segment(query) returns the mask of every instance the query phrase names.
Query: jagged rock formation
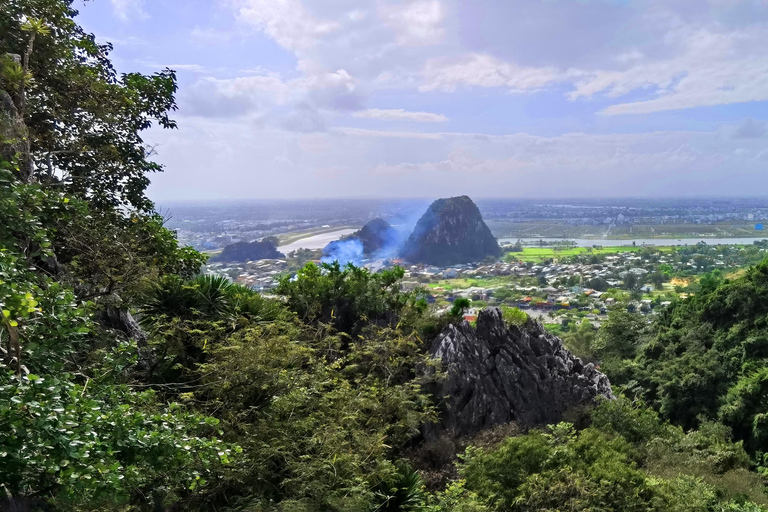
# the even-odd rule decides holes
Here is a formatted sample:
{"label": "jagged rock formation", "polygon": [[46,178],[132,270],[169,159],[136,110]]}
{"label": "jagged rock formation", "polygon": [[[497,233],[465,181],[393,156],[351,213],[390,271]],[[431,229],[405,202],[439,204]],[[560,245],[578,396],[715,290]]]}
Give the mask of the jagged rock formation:
{"label": "jagged rock formation", "polygon": [[495,425],[513,422],[528,426],[556,423],[561,420],[564,412],[572,407],[592,402],[598,396],[613,398],[609,380],[591,364],[585,364],[564,348],[560,339],[544,330],[539,323],[530,321],[522,327],[506,327],[499,308],[487,308],[479,314],[476,328],[472,328],[466,321],[458,326],[449,325],[431,345],[431,354],[442,361],[447,374],[445,380],[438,385],[435,395],[446,400],[441,423],[430,430],[428,436],[438,435],[441,431],[450,430],[459,435],[470,435]]}
{"label": "jagged rock formation", "polygon": [[211,262],[240,262],[253,261],[265,259],[284,259],[285,255],[279,252],[276,248],[273,242],[265,240],[260,241],[249,242],[239,242],[225,247],[221,253],[211,258]]}
{"label": "jagged rock formation", "polygon": [[380,218],[375,218],[367,223],[359,230],[336,241],[332,242],[325,247],[323,252],[324,256],[330,256],[336,253],[339,245],[351,240],[357,240],[362,244],[363,254],[365,257],[369,257],[389,248],[395,248],[399,238],[398,233],[389,223]]}
{"label": "jagged rock formation", "polygon": [[433,203],[419,221],[401,251],[401,257],[408,261],[442,266],[480,261],[489,256],[499,256],[501,251],[497,241],[483,220],[478,208],[468,196],[462,196],[446,199],[439,199]]}

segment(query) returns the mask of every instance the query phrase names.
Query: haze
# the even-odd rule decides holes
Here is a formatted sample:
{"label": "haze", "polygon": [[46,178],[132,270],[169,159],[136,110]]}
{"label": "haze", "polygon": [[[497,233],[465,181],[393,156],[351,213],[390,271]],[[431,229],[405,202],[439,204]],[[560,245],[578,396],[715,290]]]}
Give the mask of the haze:
{"label": "haze", "polygon": [[166,173],[154,177],[149,196],[158,201],[190,199],[360,196],[431,197],[466,194],[478,197],[667,197],[704,195],[755,196],[767,191],[768,39],[768,2],[764,0],[471,0],[359,1],[261,0],[104,0],[82,3],[80,22],[103,42],[115,42],[114,62],[120,71],[150,72],[168,66],[180,73],[178,131],[149,131],[146,140],[157,148],[157,160],[166,165]]}

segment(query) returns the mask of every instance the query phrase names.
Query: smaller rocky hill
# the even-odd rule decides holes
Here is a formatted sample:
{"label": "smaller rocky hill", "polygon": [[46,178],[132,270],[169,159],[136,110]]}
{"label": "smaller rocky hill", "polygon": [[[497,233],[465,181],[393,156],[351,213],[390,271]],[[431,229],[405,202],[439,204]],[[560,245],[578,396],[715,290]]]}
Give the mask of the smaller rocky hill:
{"label": "smaller rocky hill", "polygon": [[441,266],[481,261],[489,256],[499,256],[501,251],[497,241],[483,220],[478,208],[468,196],[436,200],[417,223],[412,233],[400,251],[400,256],[407,261]]}
{"label": "smaller rocky hill", "polygon": [[327,245],[323,251],[323,257],[331,257],[335,255],[352,241],[358,241],[362,246],[363,257],[370,257],[390,249],[395,250],[399,240],[399,232],[388,223],[380,218],[375,218],[367,223],[359,230]]}
{"label": "smaller rocky hill", "polygon": [[532,321],[521,327],[506,326],[499,308],[487,308],[480,312],[475,329],[465,321],[457,326],[450,324],[432,344],[431,354],[442,361],[447,374],[434,394],[438,397],[446,397],[440,425],[429,429],[428,437],[438,436],[441,431],[450,430],[460,436],[471,435],[493,426],[513,422],[523,426],[531,426],[555,423],[561,420],[564,412],[573,407],[590,403],[598,397],[613,398],[609,379],[591,364],[585,364],[565,349],[560,339],[544,330],[540,324]]}
{"label": "smaller rocky hill", "polygon": [[372,255],[397,243],[398,239],[398,232],[387,222],[380,218],[376,218],[368,222],[358,231],[350,235],[349,238],[356,238],[362,242],[365,256]]}
{"label": "smaller rocky hill", "polygon": [[209,260],[212,262],[242,262],[266,259],[284,259],[285,255],[277,251],[275,244],[272,240],[261,240],[263,241],[245,242],[239,242],[225,247],[223,251]]}

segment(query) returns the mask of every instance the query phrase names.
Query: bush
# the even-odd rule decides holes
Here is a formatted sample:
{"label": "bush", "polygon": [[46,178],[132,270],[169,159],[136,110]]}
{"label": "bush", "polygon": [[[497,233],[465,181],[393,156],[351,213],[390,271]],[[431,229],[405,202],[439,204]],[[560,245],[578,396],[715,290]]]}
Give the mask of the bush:
{"label": "bush", "polygon": [[523,311],[516,307],[512,308],[506,307],[502,307],[502,315],[505,322],[508,326],[521,326],[525,324],[529,321],[529,316]]}

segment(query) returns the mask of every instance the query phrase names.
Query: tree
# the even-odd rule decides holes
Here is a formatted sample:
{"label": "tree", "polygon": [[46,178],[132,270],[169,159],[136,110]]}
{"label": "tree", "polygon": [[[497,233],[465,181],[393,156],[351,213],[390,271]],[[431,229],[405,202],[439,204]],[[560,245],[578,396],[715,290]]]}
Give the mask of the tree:
{"label": "tree", "polygon": [[660,290],[663,288],[663,284],[666,280],[664,275],[660,272],[654,272],[649,275],[649,281],[654,285],[655,289]]}
{"label": "tree", "polygon": [[454,300],[452,307],[449,313],[450,316],[454,317],[458,317],[462,316],[465,310],[471,307],[471,299],[463,297],[459,297]]}
{"label": "tree", "polygon": [[638,279],[636,274],[628,271],[624,278],[624,285],[626,289],[631,291],[636,289],[640,283]]}
{"label": "tree", "polygon": [[143,194],[149,182],[147,174],[163,170],[161,166],[149,160],[153,150],[145,146],[140,133],[156,123],[165,129],[177,126],[168,114],[176,109],[174,96],[177,88],[175,73],[167,69],[150,77],[132,72],[118,77],[109,60],[110,44],[98,45],[93,35],[86,34],[72,19],[78,14],[71,6],[73,0],[6,0],[0,13],[0,55],[21,55],[19,65],[4,65],[3,88],[12,97],[16,115],[23,123],[28,139],[22,155],[19,176],[24,183],[32,179],[48,186],[56,186],[87,200],[97,209],[125,206],[151,212],[152,204]]}
{"label": "tree", "polygon": [[634,358],[642,343],[642,336],[646,325],[644,319],[640,315],[618,310],[610,312],[608,319],[601,327],[594,347],[597,354],[601,359],[629,359]]}
{"label": "tree", "polygon": [[510,308],[505,306],[502,310],[503,319],[507,325],[512,325],[519,326],[523,325],[529,321],[529,316],[523,311],[516,307]]}
{"label": "tree", "polygon": [[609,285],[605,279],[600,277],[596,277],[589,280],[585,282],[585,287],[593,289],[599,291],[603,292],[608,290]]}
{"label": "tree", "polygon": [[589,320],[584,319],[579,323],[577,328],[570,331],[563,336],[563,340],[567,348],[577,356],[583,359],[590,360],[594,359],[594,347],[596,336],[596,330]]}
{"label": "tree", "polygon": [[275,247],[279,246],[280,242],[279,238],[275,236],[267,236],[269,237],[264,237],[261,242],[265,242]]}

